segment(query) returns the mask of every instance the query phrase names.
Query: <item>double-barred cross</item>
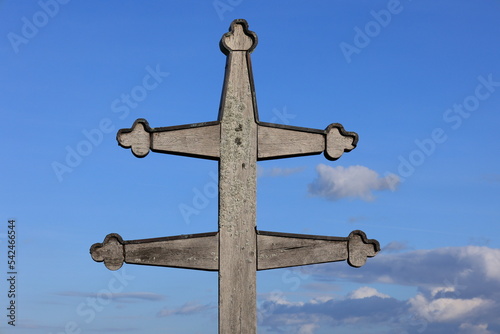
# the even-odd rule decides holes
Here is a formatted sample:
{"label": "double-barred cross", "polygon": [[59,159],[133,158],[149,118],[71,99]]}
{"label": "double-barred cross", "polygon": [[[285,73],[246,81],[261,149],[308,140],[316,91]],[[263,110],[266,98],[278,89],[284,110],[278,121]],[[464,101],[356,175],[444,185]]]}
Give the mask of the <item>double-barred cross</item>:
{"label": "double-barred cross", "polygon": [[225,77],[218,121],[157,128],[151,128],[145,119],[136,120],[131,129],[120,129],[117,135],[118,143],[125,148],[130,148],[136,157],[145,157],[149,151],[217,160],[219,165],[219,208],[217,232],[138,240],[125,241],[117,234],[108,234],[103,242],[92,245],[90,250],[93,260],[103,262],[109,270],[118,270],[123,263],[217,271],[219,276],[219,334],[256,334],[256,271],[346,260],[351,266],[359,267],[365,264],[367,257],[374,257],[380,248],[378,241],[368,239],[362,231],[353,231],[346,237],[333,237],[260,231],[256,229],[256,167],[259,160],[276,159],[324,153],[327,159],[334,160],[355,148],[358,138],[356,133],[345,131],[342,125],[335,123],[322,130],[260,122],[258,117],[250,54],[257,46],[257,35],[249,30],[246,20],[239,19],[232,22],[228,33],[224,34],[220,42],[221,51],[227,56]]}

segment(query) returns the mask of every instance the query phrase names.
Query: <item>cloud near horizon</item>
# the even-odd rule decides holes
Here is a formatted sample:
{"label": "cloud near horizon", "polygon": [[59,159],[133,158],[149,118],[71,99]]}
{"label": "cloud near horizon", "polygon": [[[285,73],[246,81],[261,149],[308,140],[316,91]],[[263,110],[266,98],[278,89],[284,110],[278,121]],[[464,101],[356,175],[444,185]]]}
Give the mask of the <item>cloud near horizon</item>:
{"label": "cloud near horizon", "polygon": [[334,201],[344,198],[358,198],[367,201],[371,201],[375,199],[372,191],[378,191],[389,190],[394,191],[400,183],[400,178],[394,174],[389,174],[382,177],[376,172],[364,166],[359,165],[346,167],[341,166],[333,167],[322,164],[320,164],[315,168],[319,176],[309,186],[309,193],[314,196],[323,197],[329,200]]}
{"label": "cloud near horizon", "polygon": [[[487,334],[500,333],[500,249],[474,246],[451,247],[428,250],[416,250],[399,253],[381,254],[371,260],[363,267],[358,269],[334,264],[325,264],[308,267],[308,273],[315,282],[335,282],[340,281],[357,282],[365,285],[341,297],[337,295],[325,296],[301,302],[288,302],[285,294],[278,300],[268,299],[261,304],[261,324],[271,332],[281,330],[288,333],[300,333],[300,329],[309,324],[315,324],[308,333],[313,334],[325,329],[333,331],[352,326],[359,329],[380,327],[384,329],[384,333],[399,334],[415,334],[419,333],[432,334],[452,333],[465,334]],[[417,294],[405,300],[401,300],[380,292],[368,284],[381,284],[417,287]]]}

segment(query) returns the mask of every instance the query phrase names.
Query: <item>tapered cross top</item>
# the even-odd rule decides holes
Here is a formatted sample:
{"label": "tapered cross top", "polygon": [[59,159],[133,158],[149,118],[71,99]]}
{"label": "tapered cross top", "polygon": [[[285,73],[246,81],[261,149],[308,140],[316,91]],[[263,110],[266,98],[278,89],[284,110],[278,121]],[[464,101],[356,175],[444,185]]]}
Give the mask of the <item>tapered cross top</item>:
{"label": "tapered cross top", "polygon": [[260,231],[256,229],[256,164],[258,160],[275,159],[324,153],[327,159],[334,160],[355,148],[358,138],[356,133],[345,131],[342,125],[334,123],[321,130],[261,122],[258,117],[250,55],[257,45],[257,35],[249,30],[246,20],[239,19],[232,22],[228,33],[224,34],[219,47],[228,58],[218,121],[157,128],[151,128],[146,120],[138,118],[130,129],[121,129],[116,138],[122,147],[131,149],[136,157],[145,157],[149,151],[217,160],[219,164],[219,211],[217,232],[138,240],[125,241],[117,234],[109,234],[103,242],[92,245],[90,252],[95,261],[102,262],[111,270],[118,270],[123,263],[162,266],[214,271],[219,272],[219,333],[228,334],[256,334],[256,271],[270,269],[346,260],[351,266],[360,267],[380,250],[379,243],[375,240],[367,239],[363,231],[353,231],[346,237],[332,237]]}

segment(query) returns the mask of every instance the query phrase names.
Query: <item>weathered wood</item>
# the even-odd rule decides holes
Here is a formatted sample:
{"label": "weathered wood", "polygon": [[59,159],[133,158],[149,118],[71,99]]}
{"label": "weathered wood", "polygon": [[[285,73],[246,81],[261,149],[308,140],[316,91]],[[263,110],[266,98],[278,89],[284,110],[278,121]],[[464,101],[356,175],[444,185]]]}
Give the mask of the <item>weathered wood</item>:
{"label": "weathered wood", "polygon": [[322,153],[325,149],[325,144],[324,133],[321,131],[314,132],[305,130],[301,128],[294,129],[277,127],[260,126],[258,130],[258,156],[259,160],[280,158]]}
{"label": "weathered wood", "polygon": [[131,129],[121,129],[117,134],[117,140],[122,147],[127,148],[131,148],[132,153],[137,157],[145,157],[149,152],[151,144],[150,133],[151,132],[148,124],[146,120],[142,119],[137,119],[134,123]]}
{"label": "weathered wood", "polygon": [[214,125],[195,127],[180,129],[173,131],[157,131],[152,134],[152,150],[160,153],[179,154],[191,156],[195,156],[201,158],[217,159],[220,155],[220,127],[219,123]]}
{"label": "weathered wood", "polygon": [[348,251],[347,247],[348,241],[344,238],[339,238],[335,240],[315,239],[311,239],[283,236],[275,236],[259,234],[257,238],[258,242],[258,261],[257,270],[261,270],[299,266],[318,263],[333,262],[346,260],[348,256]]}
{"label": "weathered wood", "polygon": [[146,120],[142,119],[138,119],[134,123],[131,129],[121,129],[117,135],[117,139],[120,145],[125,148],[131,148],[133,153],[138,157],[144,157],[148,154],[150,149],[155,152],[188,156],[209,159],[218,159],[220,155],[220,125],[218,121],[177,126],[157,128],[151,128]]}
{"label": "weathered wood", "polygon": [[350,266],[357,267],[361,267],[366,263],[367,257],[373,257],[380,251],[380,247],[378,241],[370,239],[367,239],[365,233],[361,231],[352,231],[349,237],[348,248],[349,256],[347,260]]}
{"label": "weathered wood", "polygon": [[[215,271],[219,270],[219,241],[217,232],[125,241],[117,234],[109,234],[102,243],[96,243],[91,248],[91,254],[95,261],[102,262],[111,270],[116,270],[121,267],[122,263],[158,266]],[[365,263],[367,257],[373,257],[381,249],[376,240],[367,239],[363,231],[352,231],[348,237],[337,237],[284,233],[279,232],[257,231],[257,247],[256,270],[264,270],[347,260],[351,266],[360,267]]]}
{"label": "weathered wood", "polygon": [[227,69],[221,109],[221,153],[219,165],[219,288],[219,333],[224,334],[245,333],[252,334],[256,333],[256,220],[256,194],[257,126],[254,118],[255,108],[253,97],[253,84],[250,74],[250,61],[248,51],[253,48],[256,39],[243,23],[233,23],[231,32],[222,37],[223,46],[229,54],[227,60]]}
{"label": "weathered wood", "polygon": [[274,159],[319,154],[323,152],[326,158],[330,160],[337,160],[344,152],[348,152],[355,148],[358,140],[357,133],[345,131],[342,125],[337,123],[330,124],[325,130],[320,130],[293,126],[272,124],[260,122],[258,129],[258,160]]}
{"label": "weathered wood", "polygon": [[91,248],[91,254],[94,260],[98,262],[104,262],[107,268],[111,270],[116,270],[120,268],[123,263],[145,265],[194,269],[210,271],[217,271],[219,266],[218,255],[218,236],[216,231],[212,233],[207,233],[159,238],[125,241],[117,234],[110,234],[104,239],[103,243],[96,243]]}
{"label": "weathered wood", "polygon": [[344,130],[343,126],[337,123],[333,123],[328,126],[325,130],[325,140],[326,140],[324,154],[327,159],[332,160],[336,160],[341,157],[344,152],[348,152],[355,148],[357,144],[358,138],[357,134],[353,132],[348,132]]}
{"label": "weathered wood", "polygon": [[374,256],[380,249],[378,242],[367,238],[362,231],[354,231],[345,238],[256,231],[256,164],[258,160],[275,159],[323,153],[328,160],[335,160],[356,147],[358,137],[356,133],[345,131],[342,125],[334,123],[322,130],[260,122],[257,111],[250,55],[257,45],[257,36],[249,30],[246,20],[236,20],[231,23],[229,32],[223,35],[220,44],[222,52],[227,55],[226,70],[218,121],[157,128],[151,128],[145,119],[137,119],[131,129],[121,129],[116,136],[121,147],[130,148],[135,156],[144,158],[150,151],[219,160],[219,218],[218,232],[161,238],[125,241],[117,234],[109,234],[102,243],[94,244],[91,248],[91,254],[94,261],[103,262],[110,270],[117,270],[125,263],[219,271],[219,334],[256,334],[256,271],[302,265],[347,260],[350,265],[357,267],[363,265],[368,257]]}
{"label": "weathered wood", "polygon": [[365,234],[361,231],[357,230],[350,233],[349,237],[334,237],[285,233],[261,231],[258,231],[257,239],[258,259],[257,270],[263,270],[305,265],[341,261],[348,260],[351,265],[357,267],[363,265],[367,257],[373,257],[380,249],[379,243],[375,240],[367,239]]}
{"label": "weathered wood", "polygon": [[107,235],[102,243],[96,243],[92,245],[90,249],[90,253],[94,261],[99,262],[104,262],[105,266],[110,270],[118,270],[123,265],[124,259],[123,241],[120,235],[113,233]]}

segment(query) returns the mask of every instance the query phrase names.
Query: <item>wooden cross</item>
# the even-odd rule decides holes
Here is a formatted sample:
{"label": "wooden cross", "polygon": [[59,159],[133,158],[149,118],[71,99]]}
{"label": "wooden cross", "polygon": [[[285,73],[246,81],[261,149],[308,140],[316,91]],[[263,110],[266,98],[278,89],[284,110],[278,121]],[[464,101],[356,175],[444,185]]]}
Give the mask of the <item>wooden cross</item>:
{"label": "wooden cross", "polygon": [[356,133],[345,131],[342,125],[335,123],[322,130],[259,122],[258,117],[250,54],[257,46],[257,35],[249,30],[246,20],[239,19],[232,22],[228,33],[224,34],[220,43],[221,50],[227,57],[226,70],[218,121],[152,129],[144,119],[136,120],[131,129],[120,129],[117,135],[118,143],[125,148],[130,148],[136,157],[145,157],[149,151],[215,160],[219,161],[219,211],[217,232],[138,240],[125,241],[117,234],[108,234],[103,242],[92,245],[90,252],[93,259],[98,262],[103,262],[108,269],[117,271],[124,263],[215,271],[219,273],[219,334],[256,334],[256,271],[270,269],[346,260],[351,266],[360,267],[366,262],[366,258],[375,256],[380,249],[378,241],[368,239],[363,231],[352,231],[347,238],[258,231],[256,227],[256,165],[259,160],[286,158],[324,153],[327,159],[334,160],[355,148],[358,138]]}

